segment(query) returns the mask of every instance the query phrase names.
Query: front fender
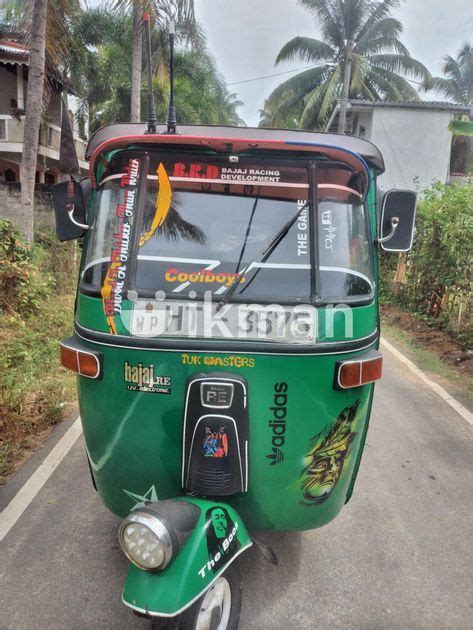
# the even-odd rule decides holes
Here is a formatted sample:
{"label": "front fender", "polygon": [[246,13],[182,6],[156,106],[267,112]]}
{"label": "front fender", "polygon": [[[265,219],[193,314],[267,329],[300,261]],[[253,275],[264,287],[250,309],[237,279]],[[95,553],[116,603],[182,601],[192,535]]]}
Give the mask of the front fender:
{"label": "front fender", "polygon": [[189,497],[179,497],[178,500],[191,502],[200,509],[200,515],[194,530],[182,548],[163,571],[154,573],[143,571],[134,565],[130,565],[123,592],[123,603],[138,612],[151,616],[170,617],[178,615],[195,602],[211,585],[224,570],[245,550],[253,544],[242,520],[233,508],[224,503]]}

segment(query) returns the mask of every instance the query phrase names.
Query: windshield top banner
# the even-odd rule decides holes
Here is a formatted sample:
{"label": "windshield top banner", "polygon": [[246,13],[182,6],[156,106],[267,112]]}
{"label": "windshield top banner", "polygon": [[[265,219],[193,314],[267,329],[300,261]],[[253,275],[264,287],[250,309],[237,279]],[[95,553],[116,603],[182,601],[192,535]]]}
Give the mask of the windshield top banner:
{"label": "windshield top banner", "polygon": [[262,164],[243,164],[235,163],[219,164],[201,163],[192,161],[181,161],[172,163],[165,162],[166,169],[169,174],[171,181],[182,182],[200,182],[205,181],[211,183],[271,184],[291,187],[308,188],[307,173],[304,169],[287,167],[279,168]]}

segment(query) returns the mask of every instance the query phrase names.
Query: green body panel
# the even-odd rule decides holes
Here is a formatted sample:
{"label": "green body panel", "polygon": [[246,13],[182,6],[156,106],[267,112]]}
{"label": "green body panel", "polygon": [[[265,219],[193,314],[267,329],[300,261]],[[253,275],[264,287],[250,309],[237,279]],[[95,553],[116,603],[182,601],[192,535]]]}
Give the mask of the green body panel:
{"label": "green body panel", "polygon": [[[197,372],[209,373],[218,371],[237,373],[247,379],[250,428],[249,441],[249,488],[247,493],[229,497],[228,502],[238,510],[250,529],[306,529],[321,526],[333,519],[344,504],[368,418],[372,385],[340,391],[333,388],[336,361],[357,355],[361,352],[339,355],[291,355],[157,351],[101,346],[84,341],[87,346],[104,352],[102,381],[78,377],[80,409],[87,448],[98,492],[106,505],[118,515],[125,516],[141,496],[151,498],[153,491],[160,500],[181,494],[182,436],[186,379]],[[310,462],[309,454],[315,436],[335,430],[338,417],[343,410],[353,408],[358,402],[355,417],[342,428],[342,436],[328,435],[328,441],[336,442],[340,436],[343,443],[341,453],[328,455],[321,463],[335,467],[337,480],[330,495],[319,503],[304,503],[303,470]],[[128,390],[124,377],[125,361],[130,365],[154,366],[154,375],[170,378],[170,394]],[[273,417],[276,384],[286,383],[286,427],[282,449],[284,460],[278,463],[267,457],[273,453],[273,430],[269,424]]]}
{"label": "green body panel", "polygon": [[[201,513],[195,529],[178,554],[163,571],[154,573],[142,571],[134,565],[130,565],[123,592],[123,603],[138,611],[158,616],[174,616],[192,604],[231,563],[235,558],[253,544],[242,520],[230,506],[224,503],[192,498],[180,498],[192,503],[201,509]],[[228,535],[220,539],[221,543],[212,548],[211,540],[213,528],[211,514],[215,510],[225,514],[225,521],[228,525]]]}

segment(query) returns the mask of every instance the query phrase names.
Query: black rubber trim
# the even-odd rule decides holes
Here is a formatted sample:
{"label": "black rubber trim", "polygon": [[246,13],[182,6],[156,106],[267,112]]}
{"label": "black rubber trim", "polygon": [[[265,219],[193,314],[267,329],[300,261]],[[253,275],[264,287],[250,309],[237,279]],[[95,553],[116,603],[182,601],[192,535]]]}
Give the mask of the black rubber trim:
{"label": "black rubber trim", "polygon": [[284,344],[227,340],[197,340],[193,339],[173,340],[140,338],[117,335],[95,331],[83,327],[76,322],[75,327],[76,332],[83,340],[119,347],[171,350],[175,350],[179,352],[191,351],[212,353],[213,352],[233,352],[248,353],[310,355],[319,354],[334,354],[355,351],[369,346],[379,339],[378,329],[365,338],[339,342],[326,342],[307,347],[291,344]]}

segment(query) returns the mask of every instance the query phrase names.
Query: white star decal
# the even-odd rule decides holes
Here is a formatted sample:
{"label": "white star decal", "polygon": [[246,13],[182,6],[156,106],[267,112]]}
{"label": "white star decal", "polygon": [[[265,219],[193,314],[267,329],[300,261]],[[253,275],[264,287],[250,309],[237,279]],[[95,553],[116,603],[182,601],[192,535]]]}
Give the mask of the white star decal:
{"label": "white star decal", "polygon": [[126,494],[137,502],[131,509],[134,509],[141,506],[146,502],[157,502],[158,498],[156,490],[153,484],[144,495],[140,495],[127,490],[123,490]]}

